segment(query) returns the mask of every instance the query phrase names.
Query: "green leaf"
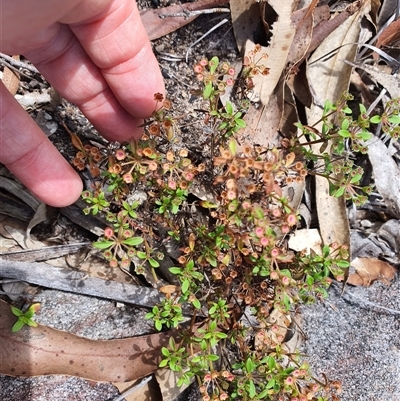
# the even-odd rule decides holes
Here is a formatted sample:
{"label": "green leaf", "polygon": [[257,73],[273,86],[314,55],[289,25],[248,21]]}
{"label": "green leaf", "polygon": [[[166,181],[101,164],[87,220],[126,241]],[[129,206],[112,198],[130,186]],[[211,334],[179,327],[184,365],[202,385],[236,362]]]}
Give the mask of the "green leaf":
{"label": "green leaf", "polygon": [[162,329],[162,323],[158,320],[156,321],[155,322],[155,328],[159,331],[163,330]]}
{"label": "green leaf", "polygon": [[229,150],[230,150],[232,155],[235,156],[237,153],[237,143],[235,139],[233,138],[232,137],[229,141]]}
{"label": "green leaf", "polygon": [[143,238],[139,237],[132,237],[123,241],[123,244],[130,246],[136,246],[142,243],[143,242]]}
{"label": "green leaf", "polygon": [[377,115],[374,116],[370,118],[370,122],[374,124],[377,124],[381,122],[381,116]]}
{"label": "green leaf", "polygon": [[20,319],[18,319],[15,323],[12,328],[12,332],[15,333],[13,332],[18,332],[24,325],[23,321]]}
{"label": "green leaf", "polygon": [[350,265],[351,264],[347,261],[343,260],[338,260],[340,261],[335,261],[335,264],[339,267],[344,268],[348,268]]}
{"label": "green leaf", "polygon": [[168,363],[168,361],[169,360],[165,359],[161,361],[159,365],[160,368],[166,367]]}
{"label": "green leaf", "polygon": [[22,316],[25,314],[22,311],[17,308],[13,306],[11,306],[11,310],[14,315],[18,317]]}
{"label": "green leaf", "polygon": [[209,356],[208,354],[208,359],[213,362],[219,360],[219,356],[218,355],[210,354]]}
{"label": "green leaf", "polygon": [[169,357],[171,355],[169,350],[165,347],[162,347],[161,351],[164,356]]}
{"label": "green leaf", "polygon": [[93,245],[96,248],[101,249],[105,249],[109,248],[115,244],[115,242],[113,241],[97,241],[99,242],[94,242]]}
{"label": "green leaf", "polygon": [[242,119],[236,119],[235,121],[237,126],[241,128],[245,128],[246,126],[246,124],[244,120]]}
{"label": "green leaf", "polygon": [[217,262],[216,258],[212,255],[206,255],[205,260],[206,258],[207,262],[209,262],[212,267],[216,267],[217,266]]}
{"label": "green leaf", "polygon": [[234,111],[232,103],[229,101],[227,101],[225,106],[225,110],[226,110],[228,114],[232,115]]}
{"label": "green leaf", "polygon": [[209,201],[205,201],[207,200],[203,201],[200,201],[200,205],[201,207],[209,209],[218,208],[218,204],[213,203]]}
{"label": "green leaf", "polygon": [[361,132],[357,134],[357,138],[359,138],[363,140],[363,141],[367,141],[367,140],[371,139],[372,135],[370,132],[364,130],[362,131]]}
{"label": "green leaf", "polygon": [[182,269],[178,267],[173,267],[169,268],[169,271],[173,274],[178,275],[182,274]]}
{"label": "green leaf", "polygon": [[272,356],[268,356],[267,363],[269,369],[272,370],[274,369],[276,365],[276,361],[275,360]]}
{"label": "green leaf", "polygon": [[28,309],[24,314],[25,317],[29,319],[30,319],[34,316],[35,312],[36,311],[32,310]]}
{"label": "green leaf", "polygon": [[219,64],[219,58],[216,56],[214,56],[209,62],[209,69],[211,74],[214,74]]}
{"label": "green leaf", "polygon": [[27,319],[25,323],[26,324],[30,326],[31,327],[37,327],[38,325],[35,321],[31,319]]}
{"label": "green leaf", "polygon": [[254,372],[252,371],[256,368],[256,364],[250,359],[252,358],[247,358],[246,363],[245,361],[246,372],[249,373]]}
{"label": "green leaf", "polygon": [[149,258],[148,261],[150,265],[154,268],[156,268],[160,266],[160,265],[155,259],[151,258]]}
{"label": "green leaf", "polygon": [[210,98],[211,94],[212,94],[213,88],[212,83],[207,83],[205,86],[204,90],[203,91],[203,98],[206,99]]}
{"label": "green leaf", "polygon": [[350,182],[351,184],[358,183],[362,177],[362,174],[357,174],[353,177],[352,177]]}
{"label": "green leaf", "polygon": [[224,130],[226,127],[227,129],[228,123],[226,122],[222,122],[218,127],[217,129],[220,131]]}
{"label": "green leaf", "polygon": [[147,254],[145,252],[141,251],[137,251],[136,253],[139,258],[144,260],[147,259]]}
{"label": "green leaf", "polygon": [[388,118],[388,119],[390,123],[395,124],[400,124],[400,115],[393,115]]}
{"label": "green leaf", "polygon": [[256,395],[256,388],[254,383],[253,380],[249,380],[249,394],[250,398],[254,398]]}
{"label": "green leaf", "polygon": [[201,304],[200,302],[197,298],[192,301],[193,306],[197,309],[201,309]]}
{"label": "green leaf", "polygon": [[348,120],[347,118],[343,120],[341,125],[341,129],[344,130],[346,130],[347,131],[350,124],[349,118]]}
{"label": "green leaf", "polygon": [[262,392],[258,394],[257,399],[261,399],[259,400],[263,399],[267,396],[268,392],[269,389],[265,388]]}
{"label": "green leaf", "polygon": [[188,279],[185,279],[182,283],[182,293],[185,294],[188,290],[190,286],[190,283]]}
{"label": "green leaf", "polygon": [[307,274],[306,283],[311,287],[314,283],[314,278],[312,276],[308,275]]}
{"label": "green leaf", "polygon": [[343,186],[344,187],[340,187],[334,192],[333,196],[338,198],[342,196],[343,196],[343,195],[345,191],[345,187]]}
{"label": "green leaf", "polygon": [[338,131],[338,134],[344,138],[349,138],[351,136],[349,132],[349,131],[341,129],[341,130]]}
{"label": "green leaf", "polygon": [[367,113],[366,107],[364,105],[360,103],[359,106],[360,112],[365,114],[366,113]]}

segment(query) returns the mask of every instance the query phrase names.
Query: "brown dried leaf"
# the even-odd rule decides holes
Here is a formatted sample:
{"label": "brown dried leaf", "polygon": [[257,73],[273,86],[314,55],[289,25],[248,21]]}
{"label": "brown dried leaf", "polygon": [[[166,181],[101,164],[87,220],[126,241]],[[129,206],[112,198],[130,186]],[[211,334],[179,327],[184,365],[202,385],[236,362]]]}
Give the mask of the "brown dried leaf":
{"label": "brown dried leaf", "polygon": [[263,28],[260,15],[260,7],[258,3],[253,0],[230,0],[230,4],[232,23],[234,33],[239,51],[242,52],[248,39],[253,38],[255,33],[262,30]]}
{"label": "brown dried leaf", "polygon": [[260,96],[261,102],[265,105],[267,105],[277,86],[281,79],[282,74],[285,68],[288,55],[296,31],[291,19],[291,15],[296,1],[268,0],[269,5],[273,7],[274,11],[278,14],[278,18],[272,27],[273,36],[268,51],[268,58],[265,63],[267,68],[269,68],[269,74],[263,77],[261,87]]}
{"label": "brown dried leaf", "polygon": [[[327,99],[335,103],[341,96],[344,91],[348,89],[352,69],[342,61],[345,60],[354,60],[357,48],[356,46],[341,46],[345,44],[358,42],[360,31],[360,18],[369,11],[369,1],[360,1],[351,5],[351,16],[325,39],[313,54],[310,60],[310,64],[315,61],[312,65],[308,67],[307,76],[311,86],[313,95],[313,104],[308,113],[308,124],[312,125],[321,120],[323,111],[322,106]],[[344,199],[331,197],[329,193],[329,184],[325,178],[316,176],[316,198],[319,223],[322,237],[325,244],[336,242],[342,245],[350,245],[350,235]],[[334,49],[340,48],[335,55],[326,60],[320,61]],[[314,152],[318,154],[321,145],[313,146]],[[322,123],[314,127],[320,130]],[[330,144],[327,149],[328,154],[330,150]]]}
{"label": "brown dried leaf", "polygon": [[[7,67],[4,67],[2,79],[1,79],[4,85],[13,96],[17,93],[19,86],[20,78],[18,73],[11,69]],[[15,55],[14,54],[13,59],[17,60],[21,60],[19,55]]]}
{"label": "brown dried leaf", "polygon": [[199,0],[192,3],[185,3],[157,9],[156,10],[150,9],[141,12],[141,18],[149,39],[152,40],[156,39],[175,31],[193,21],[197,16],[187,18],[185,17],[174,17],[160,18],[160,15],[177,13],[181,13],[184,11],[193,11],[216,7],[229,3],[229,0]]}
{"label": "brown dried leaf", "polygon": [[265,106],[261,105],[259,108],[255,108],[252,104],[245,116],[246,128],[238,133],[238,140],[242,143],[252,143],[266,147],[273,146],[279,146],[280,142],[279,136],[277,134],[281,121],[284,108],[284,101],[283,88],[284,80],[282,79],[275,89],[270,98],[269,104]]}
{"label": "brown dried leaf", "polygon": [[[287,61],[295,64],[303,58],[306,53],[311,42],[313,27],[314,20],[312,12],[309,12],[309,7],[297,11],[292,14],[291,19],[293,24],[297,27],[295,35],[288,54]],[[329,7],[327,6],[329,13]]]}
{"label": "brown dried leaf", "polygon": [[382,33],[379,37],[376,44],[376,47],[380,48],[382,46],[388,45],[392,45],[400,40],[400,19],[397,20],[392,22]]}
{"label": "brown dried leaf", "polygon": [[83,145],[79,137],[75,134],[71,132],[70,131],[71,141],[72,145],[77,149],[81,151],[83,150]]}
{"label": "brown dried leaf", "polygon": [[388,263],[375,258],[355,258],[351,264],[351,266],[355,268],[355,273],[350,274],[347,283],[358,286],[360,285],[365,286],[369,286],[377,280],[381,281],[388,286],[393,279],[396,273],[396,269]]}
{"label": "brown dried leaf", "polygon": [[0,373],[12,376],[30,376],[56,374],[63,374],[81,377],[97,381],[116,381],[120,382],[138,379],[156,371],[161,360],[161,347],[166,346],[171,333],[167,332],[125,339],[98,341],[90,340],[44,326],[32,327],[25,326],[18,333],[12,333],[11,328],[17,319],[11,312],[10,305],[0,300],[0,339],[2,345],[0,349]]}

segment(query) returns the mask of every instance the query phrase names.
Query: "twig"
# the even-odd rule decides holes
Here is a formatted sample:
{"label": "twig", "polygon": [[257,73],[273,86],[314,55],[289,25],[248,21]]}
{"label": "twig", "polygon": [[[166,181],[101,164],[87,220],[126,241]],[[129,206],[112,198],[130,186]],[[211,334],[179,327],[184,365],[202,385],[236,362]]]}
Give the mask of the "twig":
{"label": "twig", "polygon": [[185,56],[186,62],[188,62],[188,59],[191,48],[192,48],[207,36],[216,29],[228,22],[228,19],[225,18],[203,35],[190,46],[189,47],[186,53],[186,58]]}
{"label": "twig", "polygon": [[138,384],[131,387],[127,389],[120,395],[111,401],[121,401],[125,399],[128,396],[142,387],[146,384],[151,380],[153,376],[149,376],[140,381]]}
{"label": "twig", "polygon": [[220,12],[230,12],[230,9],[226,8],[212,8],[214,9],[195,10],[191,11],[187,10],[183,10],[182,12],[178,13],[160,14],[159,17],[163,19],[165,18],[174,17],[182,17],[186,19],[196,16],[204,14],[208,14]]}
{"label": "twig", "polygon": [[18,262],[4,259],[0,257],[0,277],[8,279],[15,279],[50,288],[79,294],[88,295],[139,306],[151,308],[162,301],[163,296],[158,290],[126,283],[120,283],[115,281],[102,279],[88,276],[85,272],[73,270],[69,268],[52,266],[45,263],[36,263]]}
{"label": "twig", "polygon": [[15,59],[5,54],[1,53],[0,54],[0,58],[4,59],[0,61],[4,63],[4,61],[7,62],[7,63],[19,68],[23,68],[28,70],[36,74],[40,74],[40,72],[33,66],[19,60],[15,60]]}

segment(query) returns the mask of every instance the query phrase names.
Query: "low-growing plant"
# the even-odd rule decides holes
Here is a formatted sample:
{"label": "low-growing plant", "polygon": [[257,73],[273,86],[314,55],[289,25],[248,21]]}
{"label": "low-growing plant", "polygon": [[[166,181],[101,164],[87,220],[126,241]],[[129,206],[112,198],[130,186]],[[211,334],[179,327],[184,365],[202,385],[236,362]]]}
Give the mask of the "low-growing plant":
{"label": "low-growing plant", "polygon": [[[207,102],[205,123],[213,134],[211,159],[195,163],[177,137],[177,123],[171,112],[171,103],[159,94],[155,95],[156,106],[152,118],[145,125],[145,134],[141,140],[120,145],[108,158],[108,166],[101,174],[94,190],[84,191],[82,197],[90,206],[83,211],[91,214],[103,213],[110,225],[94,246],[102,250],[111,267],[128,267],[133,260],[138,275],[150,267],[157,283],[157,269],[162,258],[159,245],[173,240],[179,244],[179,256],[174,256],[176,265],[169,268],[176,281],[162,303],[153,307],[146,317],[153,320],[157,330],[179,328],[181,338],[171,337],[168,347],[162,349],[163,359],[159,367],[168,367],[178,374],[178,385],[189,384],[194,377],[199,385],[203,400],[334,400],[338,383],[326,380],[322,382],[313,377],[307,364],[298,352],[291,352],[286,345],[282,325],[270,320],[272,310],[281,313],[287,333],[291,314],[300,302],[313,302],[326,297],[332,278],[342,278],[349,265],[348,248],[341,244],[324,244],[321,254],[294,253],[286,246],[285,237],[299,225],[299,218],[282,189],[294,182],[302,183],[308,175],[322,175],[329,181],[331,194],[359,204],[365,202],[372,187],[361,185],[364,170],[356,164],[355,154],[367,152],[366,142],[371,136],[371,125],[382,124],[382,130],[395,138],[399,131],[399,100],[388,102],[383,115],[370,117],[362,105],[356,118],[347,105],[352,96],[345,94],[336,104],[326,101],[321,130],[298,123],[299,136],[283,139],[280,147],[264,147],[238,142],[235,135],[245,124],[242,117],[246,110],[246,95],[252,88],[253,74],[269,74],[262,62],[261,46],[245,58],[243,74],[234,80],[235,71],[229,64],[214,57],[210,60],[203,58],[194,67],[201,88],[192,92]],[[190,190],[203,180],[208,182],[211,176],[213,189],[212,196],[208,200],[196,198]],[[236,97],[234,101],[220,105],[220,97],[229,86],[235,86]],[[184,316],[191,316],[191,321],[183,326]],[[317,145],[319,149],[316,153],[310,148]]]}
{"label": "low-growing plant", "polygon": [[37,323],[33,320],[34,314],[38,311],[40,307],[40,303],[36,303],[31,305],[30,305],[28,309],[24,312],[21,310],[13,306],[11,306],[11,310],[14,315],[18,318],[12,328],[12,332],[17,332],[22,329],[25,325],[32,327],[37,327]]}

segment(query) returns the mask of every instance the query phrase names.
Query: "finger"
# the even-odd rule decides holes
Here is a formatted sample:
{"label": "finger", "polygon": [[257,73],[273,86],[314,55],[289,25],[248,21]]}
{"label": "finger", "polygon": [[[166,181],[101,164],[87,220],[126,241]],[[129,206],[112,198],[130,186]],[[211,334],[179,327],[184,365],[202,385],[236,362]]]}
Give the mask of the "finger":
{"label": "finger", "polygon": [[164,82],[157,61],[152,51],[148,37],[142,23],[135,1],[113,0],[106,11],[94,20],[88,23],[72,24],[71,28],[88,54],[97,66],[101,69],[102,73],[115,95],[125,108],[132,114],[139,117],[149,117],[154,110],[154,94],[158,92],[164,93]]}
{"label": "finger", "polygon": [[45,135],[2,84],[0,82],[0,116],[1,120],[0,131],[0,161],[35,195],[47,204],[57,207],[67,206],[72,203],[79,197],[82,190],[82,182],[78,175],[56,149]]}
{"label": "finger", "polygon": [[132,115],[122,106],[109,87],[99,68],[92,61],[68,26],[59,24],[57,31],[47,44],[31,52],[26,53],[25,56],[32,61],[45,77],[64,98],[77,105],[98,131],[108,139],[122,142],[133,137],[140,137],[143,130],[139,127],[142,123],[141,119]]}

